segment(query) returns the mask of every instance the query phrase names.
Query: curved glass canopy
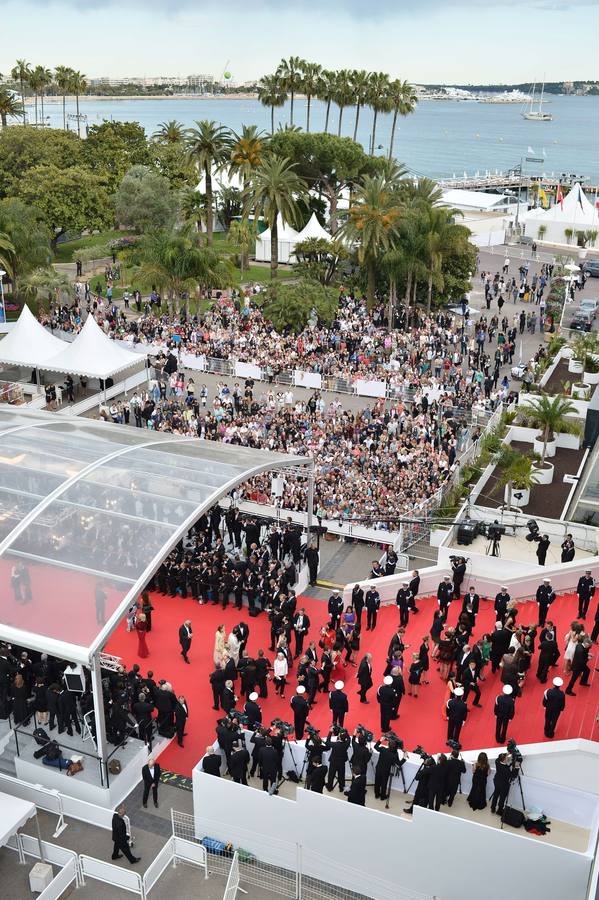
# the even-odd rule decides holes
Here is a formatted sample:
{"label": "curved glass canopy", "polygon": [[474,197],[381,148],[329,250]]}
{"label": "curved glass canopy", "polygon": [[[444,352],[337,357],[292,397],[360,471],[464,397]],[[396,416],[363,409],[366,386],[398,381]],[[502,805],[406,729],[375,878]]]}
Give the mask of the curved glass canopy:
{"label": "curved glass canopy", "polygon": [[201,514],[236,486],[260,472],[313,463],[309,459],[109,424],[98,420],[60,417],[53,413],[0,409],[0,638],[84,663],[104,644],[130,604],[166,556]]}

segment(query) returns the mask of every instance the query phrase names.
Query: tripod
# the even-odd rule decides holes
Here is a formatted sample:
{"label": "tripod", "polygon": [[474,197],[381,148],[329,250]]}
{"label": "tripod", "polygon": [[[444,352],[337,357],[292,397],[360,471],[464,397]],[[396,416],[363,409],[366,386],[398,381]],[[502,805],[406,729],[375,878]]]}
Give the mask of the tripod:
{"label": "tripod", "polygon": [[486,555],[490,555],[493,557],[501,557],[500,548],[500,538],[495,537],[491,539],[488,543],[486,550]]}
{"label": "tripod", "polygon": [[390,771],[386,789],[385,809],[389,809],[389,803],[391,792],[392,779],[400,773],[402,782],[404,794],[407,794],[405,778],[403,772],[403,767],[404,759],[399,766],[395,765],[392,766]]}
{"label": "tripod", "polygon": [[509,798],[512,786],[515,780],[517,782],[519,787],[523,812],[526,808],[526,806],[524,798],[520,772],[522,771],[521,766],[515,779],[511,779],[510,782],[505,800],[504,806],[502,811],[500,828],[503,829],[505,821],[505,811],[509,804]]}

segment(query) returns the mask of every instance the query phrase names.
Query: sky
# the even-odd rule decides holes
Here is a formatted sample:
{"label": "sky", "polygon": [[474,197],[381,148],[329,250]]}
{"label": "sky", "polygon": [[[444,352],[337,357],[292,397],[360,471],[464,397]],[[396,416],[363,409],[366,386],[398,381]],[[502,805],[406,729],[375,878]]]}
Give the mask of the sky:
{"label": "sky", "polygon": [[0,72],[8,73],[17,57],[52,68],[62,63],[91,76],[131,76],[213,74],[219,78],[226,68],[238,84],[273,71],[281,58],[296,55],[330,68],[356,68],[381,71],[414,83],[517,83],[545,79],[549,81],[597,79],[598,75],[593,59],[593,43],[584,37],[598,33],[599,5],[596,0],[454,0],[293,0],[228,0],[224,3],[201,0],[0,0],[3,12]]}

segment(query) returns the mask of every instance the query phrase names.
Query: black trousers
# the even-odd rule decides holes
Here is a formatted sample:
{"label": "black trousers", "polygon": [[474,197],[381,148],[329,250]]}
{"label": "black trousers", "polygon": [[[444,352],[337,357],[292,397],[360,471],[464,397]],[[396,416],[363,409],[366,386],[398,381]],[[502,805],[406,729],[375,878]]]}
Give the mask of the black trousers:
{"label": "black trousers", "polygon": [[448,721],[447,736],[447,740],[459,741],[461,730],[463,723],[460,721],[456,721],[449,718]]}
{"label": "black trousers", "polygon": [[390,770],[385,769],[381,769],[377,766],[375,770],[375,779],[374,786],[375,798],[385,800],[387,796],[387,792],[390,778]]}
{"label": "black trousers", "polygon": [[309,564],[309,579],[311,584],[316,583],[318,571],[318,566],[315,562],[315,564]]}
{"label": "black trousers", "polygon": [[332,725],[338,724],[343,727],[345,715],[345,711],[340,712],[333,709],[332,714]]}
{"label": "black trousers", "polygon": [[113,841],[113,850],[112,859],[116,859],[120,852],[127,858],[130,863],[134,863],[134,858],[132,854],[127,840],[126,842]]}
{"label": "black trousers", "polygon": [[571,692],[576,684],[576,683],[580,677],[580,682],[582,686],[588,685],[589,681],[590,669],[588,665],[585,665],[583,669],[574,673],[573,671],[570,681],[566,690],[566,693]]}
{"label": "black trousers", "polygon": [[301,655],[303,650],[303,645],[305,636],[303,632],[299,633],[296,630],[295,635],[295,640],[296,644],[295,651],[295,655],[296,657]]}
{"label": "black trousers", "polygon": [[[544,625],[546,621],[549,606],[545,604],[539,604],[539,625]],[[538,564],[544,565],[544,560],[542,564],[541,562]]]}
{"label": "black trousers", "polygon": [[474,693],[475,697],[475,703],[478,704],[480,703],[481,692],[479,686],[471,683],[466,687],[464,695],[464,701],[466,702],[470,693]]}
{"label": "black trousers", "polygon": [[591,641],[596,642],[599,636],[599,619],[595,620],[595,621],[593,629],[591,633]]}
{"label": "black trousers", "polygon": [[582,618],[586,617],[588,610],[590,602],[590,598],[583,600],[579,596],[578,605],[578,618]]}
{"label": "black trousers", "polygon": [[502,789],[495,788],[493,793],[490,799],[492,812],[498,811],[498,812],[502,813],[504,808],[505,802],[508,796],[509,788],[500,788]]}
{"label": "black trousers", "polygon": [[376,627],[378,610],[373,610],[367,609],[367,630],[372,630]]}
{"label": "black trousers", "polygon": [[151,790],[152,790],[153,800],[157,805],[158,799],[158,785],[145,782],[144,781],[143,799],[142,801],[144,805],[146,804]]}
{"label": "black trousers", "polygon": [[400,625],[403,627],[407,627],[409,623],[409,609],[406,607],[399,607],[400,617]]}
{"label": "black trousers", "polygon": [[546,709],[545,716],[544,733],[546,737],[554,737],[555,731],[560,714],[559,712],[554,712]]}
{"label": "black trousers", "polygon": [[381,718],[381,732],[385,733],[389,731],[391,718],[393,711],[392,707],[381,706],[380,712]]}
{"label": "black trousers", "polygon": [[506,739],[508,726],[510,720],[504,717],[497,716],[496,719],[496,731],[495,736],[498,744],[503,744]]}
{"label": "black trousers", "polygon": [[366,701],[366,695],[369,688],[364,686],[360,686],[360,692],[359,690],[360,699],[361,703]]}
{"label": "black trousers", "polygon": [[340,790],[343,791],[345,787],[345,770],[346,766],[345,762],[339,762],[337,763],[329,764],[327,783],[327,788],[329,791],[333,789],[335,778],[338,779]]}
{"label": "black trousers", "polygon": [[220,708],[220,698],[221,690],[219,687],[212,685],[213,701],[213,706],[216,710]]}
{"label": "black trousers", "polygon": [[263,790],[268,792],[271,784],[276,784],[277,779],[275,774],[263,774],[262,779],[263,786]]}

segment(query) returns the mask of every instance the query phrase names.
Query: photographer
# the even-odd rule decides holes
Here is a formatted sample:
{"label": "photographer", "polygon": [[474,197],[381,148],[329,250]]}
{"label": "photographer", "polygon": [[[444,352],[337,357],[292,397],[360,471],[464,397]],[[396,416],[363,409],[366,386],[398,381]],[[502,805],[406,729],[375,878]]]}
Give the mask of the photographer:
{"label": "photographer", "polygon": [[308,737],[305,743],[305,751],[307,759],[307,774],[309,774],[315,766],[317,758],[321,760],[326,748],[318,729],[317,729],[307,722],[306,729],[308,733]]}
{"label": "photographer", "polygon": [[313,764],[312,769],[308,771],[306,778],[306,789],[318,793],[322,795],[328,768],[322,761],[322,757],[316,755],[313,759]]}
{"label": "photographer", "polygon": [[543,534],[537,543],[536,555],[538,560],[538,565],[544,566],[545,564],[547,554],[550,544],[550,540],[547,534]]}
{"label": "photographer", "polygon": [[461,744],[452,742],[453,746],[451,755],[447,761],[445,769],[445,795],[443,803],[451,807],[459,786],[462,774],[466,774],[466,766],[460,754]]}
{"label": "photographer", "polygon": [[389,734],[383,734],[380,739],[376,743],[374,749],[380,754],[375,769],[375,780],[374,787],[376,799],[387,800],[388,787],[390,790],[390,778],[393,767],[399,768],[404,765],[406,758],[405,752],[400,760],[398,751],[403,750],[403,745],[401,741],[397,740]]}
{"label": "photographer", "polygon": [[429,784],[432,772],[435,765],[434,759],[426,754],[423,760],[421,769],[417,772],[415,778],[417,785],[412,804],[408,807],[404,808],[405,813],[412,814],[414,805],[426,807],[428,805],[429,791]]}
{"label": "photographer", "polygon": [[352,767],[358,767],[361,771],[366,772],[368,764],[372,756],[372,751],[367,744],[373,740],[373,734],[361,725],[358,725],[351,739],[352,749],[352,756],[351,761]]}
{"label": "photographer", "polygon": [[466,571],[466,560],[462,557],[450,557],[453,573],[452,577],[454,598],[459,600],[461,593],[461,586],[465,577]]}
{"label": "photographer", "polygon": [[242,742],[237,742],[233,745],[231,755],[229,767],[230,774],[235,783],[239,783],[247,786],[247,768],[251,759],[242,738]]}
{"label": "photographer", "polygon": [[575,547],[573,539],[571,534],[567,534],[565,539],[561,545],[561,562],[566,563],[574,560],[575,556]]}
{"label": "photographer", "polygon": [[512,780],[516,779],[518,772],[518,767],[511,754],[504,752],[498,755],[496,762],[494,780],[494,790],[490,799],[492,812],[502,815]]}
{"label": "photographer", "polygon": [[357,767],[352,767],[352,778],[349,790],[346,793],[349,803],[365,806],[367,785],[366,774]]}
{"label": "photographer", "polygon": [[330,750],[329,765],[327,784],[327,789],[330,793],[333,790],[335,778],[337,778],[339,786],[340,792],[344,793],[345,787],[345,771],[348,758],[348,754],[350,743],[350,738],[348,733],[345,729],[334,726],[329,733],[326,742],[325,749]]}

